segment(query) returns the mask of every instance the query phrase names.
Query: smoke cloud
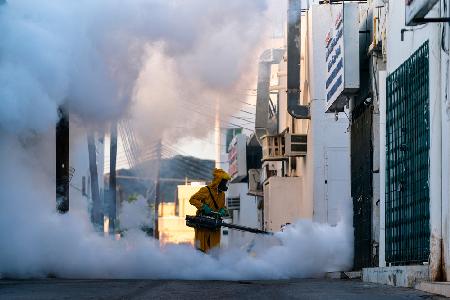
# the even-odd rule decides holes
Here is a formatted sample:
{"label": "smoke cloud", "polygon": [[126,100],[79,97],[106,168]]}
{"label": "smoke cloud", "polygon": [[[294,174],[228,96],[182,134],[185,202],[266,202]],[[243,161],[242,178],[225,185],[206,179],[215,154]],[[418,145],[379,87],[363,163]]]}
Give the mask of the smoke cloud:
{"label": "smoke cloud", "polygon": [[[230,112],[237,109],[230,104],[233,100],[233,92],[242,87],[251,76],[254,63],[251,58],[259,45],[264,28],[265,1],[255,0],[245,1],[233,0],[225,2],[216,0],[165,1],[157,0],[108,1],[104,0],[58,1],[44,0],[37,3],[31,0],[10,1],[0,7],[0,25],[2,29],[2,42],[0,46],[0,96],[4,108],[0,112],[0,127],[16,133],[31,129],[45,131],[56,122],[58,105],[67,104],[71,113],[84,122],[99,124],[126,116],[137,120],[135,125],[146,138],[171,127],[179,115],[184,116],[183,122],[188,123],[194,119],[206,119],[208,124],[213,124],[212,116],[193,112],[189,107],[193,105],[202,106],[212,110],[214,101],[220,101],[223,112]],[[149,122],[154,116],[170,115],[163,124]],[[130,108],[135,112],[147,112],[147,118],[130,116]],[[174,79],[164,85],[158,84],[159,79],[170,76]],[[155,57],[159,57],[160,64],[149,68],[149,63],[155,63]]]}
{"label": "smoke cloud", "polygon": [[[0,27],[3,31],[0,46],[0,172],[0,277],[44,277],[50,275],[71,278],[173,278],[196,279],[266,279],[317,276],[324,272],[350,268],[352,258],[351,227],[344,222],[335,227],[302,221],[271,239],[258,237],[252,249],[230,248],[215,256],[204,255],[186,246],[169,246],[164,248],[138,230],[128,230],[126,238],[116,241],[103,237],[92,228],[85,203],[75,198],[69,214],[59,215],[55,209],[54,127],[58,118],[57,110],[60,105],[66,105],[71,113],[71,121],[88,126],[103,126],[109,121],[127,117],[132,119],[142,139],[154,139],[172,127],[201,124],[204,128],[213,123],[216,100],[224,117],[237,109],[236,97],[248,84],[253,75],[254,62],[264,31],[265,1],[257,0],[175,0],[171,1],[153,0],[108,0],[52,1],[15,0],[0,6]],[[205,128],[188,134],[199,135],[206,133]]]}
{"label": "smoke cloud", "polygon": [[[0,144],[0,157],[10,158],[3,163],[0,178],[3,187],[0,191],[0,241],[0,277],[44,277],[50,275],[67,278],[166,278],[189,279],[268,279],[293,278],[319,276],[328,271],[344,270],[351,267],[352,259],[352,231],[344,222],[334,227],[324,224],[317,224],[307,221],[301,221],[272,237],[256,236],[253,247],[224,249],[216,255],[206,255],[187,246],[169,246],[161,249],[157,242],[138,230],[128,230],[125,238],[117,241],[106,238],[100,233],[96,233],[92,227],[85,209],[79,204],[66,215],[60,215],[55,212],[54,196],[52,192],[53,182],[40,173],[40,165],[25,152],[18,152],[14,142]],[[132,206],[127,213],[134,214]]]}
{"label": "smoke cloud", "polygon": [[151,225],[153,220],[152,221],[153,216],[149,210],[148,204],[146,199],[141,196],[137,196],[139,197],[133,202],[124,202],[122,205],[119,216],[120,224],[121,229],[139,229],[143,225],[150,223]]}

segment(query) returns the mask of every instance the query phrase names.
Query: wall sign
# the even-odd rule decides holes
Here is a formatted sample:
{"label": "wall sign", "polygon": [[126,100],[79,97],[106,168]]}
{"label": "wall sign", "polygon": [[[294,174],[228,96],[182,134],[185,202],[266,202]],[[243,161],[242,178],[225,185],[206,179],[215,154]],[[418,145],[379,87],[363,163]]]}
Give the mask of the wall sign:
{"label": "wall sign", "polygon": [[228,157],[229,165],[229,173],[232,178],[230,182],[238,182],[243,179],[247,176],[247,137],[243,134],[237,134],[233,139],[229,147]]}
{"label": "wall sign", "polygon": [[330,9],[332,16],[332,23],[330,27],[330,31],[326,34],[324,41],[326,52],[325,58],[327,71],[326,84],[325,82],[326,94],[327,112],[342,111],[347,102],[347,96],[352,94],[359,89],[359,7],[357,3],[346,3],[342,5],[330,5]]}

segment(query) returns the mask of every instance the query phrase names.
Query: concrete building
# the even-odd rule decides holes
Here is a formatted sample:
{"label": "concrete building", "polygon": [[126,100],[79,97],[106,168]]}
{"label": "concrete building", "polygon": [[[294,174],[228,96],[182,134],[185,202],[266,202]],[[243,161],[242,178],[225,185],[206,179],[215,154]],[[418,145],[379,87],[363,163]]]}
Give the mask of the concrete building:
{"label": "concrete building", "polygon": [[[270,94],[266,92],[258,98],[257,105],[268,106],[267,99],[273,98],[276,102],[275,127],[268,119],[264,122],[256,122],[256,131],[262,145],[263,153],[263,163],[260,180],[264,191],[264,228],[273,231],[279,231],[283,225],[304,219],[335,225],[345,217],[351,216],[350,177],[350,157],[349,153],[350,137],[348,130],[349,120],[345,111],[327,114],[326,66],[325,39],[328,27],[323,24],[331,24],[331,15],[320,6],[316,5],[312,7],[298,19],[299,36],[286,37],[287,50],[283,51],[282,58],[274,62],[268,82]],[[296,104],[309,113],[301,118],[295,117],[290,110],[292,103],[286,91],[293,90],[289,85],[290,64],[289,57],[290,38],[300,42],[299,53],[300,58],[299,67],[292,72],[300,75],[297,84],[302,91]],[[298,9],[290,14],[301,13]],[[292,0],[290,10],[296,10],[292,5]]]}
{"label": "concrete building", "polygon": [[[248,182],[240,182],[238,183],[230,183],[227,195],[227,206],[230,210],[231,217],[229,221],[235,224],[255,228],[261,228],[260,218],[259,217],[258,201],[257,197],[248,193]],[[224,246],[228,243],[250,240],[253,238],[253,234],[249,234],[240,231],[223,228],[222,232],[224,239]]]}
{"label": "concrete building", "polygon": [[[228,150],[229,173],[232,178],[229,185],[229,189],[226,195],[226,204],[231,214],[229,221],[235,224],[255,228],[262,228],[260,200],[257,195],[249,193],[249,177],[248,173],[249,169],[261,168],[261,149],[257,141],[254,136],[250,138],[243,134],[237,134],[231,141]],[[253,235],[233,230],[226,229],[222,229],[223,239],[223,246],[231,242],[241,242],[247,240],[252,239]]]}
{"label": "concrete building", "polygon": [[194,245],[194,229],[186,226],[186,222],[185,219],[186,215],[196,215],[196,208],[188,202],[192,196],[202,187],[206,185],[203,183],[196,183],[192,183],[178,186],[177,191],[177,203],[160,203],[159,210],[159,239],[162,244],[187,244]]}

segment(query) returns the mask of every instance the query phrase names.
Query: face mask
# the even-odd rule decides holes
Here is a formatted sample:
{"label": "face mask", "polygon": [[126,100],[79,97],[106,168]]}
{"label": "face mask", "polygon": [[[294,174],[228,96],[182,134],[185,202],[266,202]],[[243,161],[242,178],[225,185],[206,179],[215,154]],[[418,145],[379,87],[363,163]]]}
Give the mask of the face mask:
{"label": "face mask", "polygon": [[224,192],[228,190],[228,181],[224,179],[221,179],[223,180],[219,183],[218,187],[218,191],[220,192]]}

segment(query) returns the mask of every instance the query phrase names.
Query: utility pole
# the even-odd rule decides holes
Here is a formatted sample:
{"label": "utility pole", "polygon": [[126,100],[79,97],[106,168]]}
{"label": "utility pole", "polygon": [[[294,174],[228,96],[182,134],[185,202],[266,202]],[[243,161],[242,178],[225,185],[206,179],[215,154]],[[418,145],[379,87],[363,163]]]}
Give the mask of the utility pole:
{"label": "utility pole", "polygon": [[161,161],[162,143],[161,138],[158,142],[156,149],[157,161],[157,170],[155,186],[155,216],[154,231],[154,235],[155,239],[159,239],[159,230],[158,221],[159,213],[160,191],[160,181]]}
{"label": "utility pole", "polygon": [[56,126],[56,135],[55,139],[56,151],[56,207],[59,213],[65,213],[69,211],[69,185],[71,177],[69,163],[69,115],[66,107],[61,106],[58,110],[59,120]]}
{"label": "utility pole", "polygon": [[219,100],[216,100],[216,104],[215,125],[215,167],[217,168],[221,168],[221,156],[222,152],[221,145],[221,136],[220,115],[220,105]]}
{"label": "utility pole", "polygon": [[117,151],[117,122],[114,121],[111,125],[110,132],[110,165],[109,188],[109,199],[108,204],[109,202],[108,208],[109,208],[108,212],[109,216],[109,233],[113,235],[115,234],[116,206],[117,208],[117,180],[116,173]]}
{"label": "utility pole", "polygon": [[100,196],[98,180],[97,161],[96,149],[95,138],[93,133],[89,133],[87,137],[88,146],[89,162],[90,177],[91,189],[91,197],[93,205],[92,208],[91,220],[94,225],[96,229],[101,230],[103,223],[102,204],[100,200]]}

